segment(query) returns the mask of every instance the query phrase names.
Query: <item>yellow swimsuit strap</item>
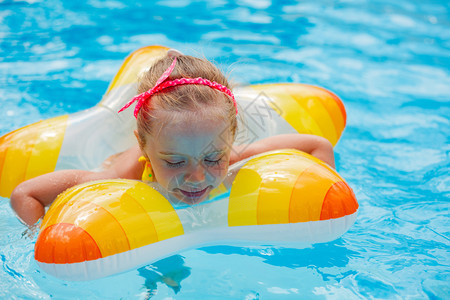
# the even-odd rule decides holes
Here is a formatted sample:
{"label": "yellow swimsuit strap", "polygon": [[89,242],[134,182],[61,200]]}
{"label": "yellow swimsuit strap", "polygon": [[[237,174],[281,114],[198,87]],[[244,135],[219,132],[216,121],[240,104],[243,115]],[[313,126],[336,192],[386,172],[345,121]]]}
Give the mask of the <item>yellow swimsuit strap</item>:
{"label": "yellow swimsuit strap", "polygon": [[154,176],[152,168],[150,162],[143,156],[141,156],[138,161],[141,162],[145,161],[144,171],[143,171],[141,180],[145,182],[153,182],[154,180]]}

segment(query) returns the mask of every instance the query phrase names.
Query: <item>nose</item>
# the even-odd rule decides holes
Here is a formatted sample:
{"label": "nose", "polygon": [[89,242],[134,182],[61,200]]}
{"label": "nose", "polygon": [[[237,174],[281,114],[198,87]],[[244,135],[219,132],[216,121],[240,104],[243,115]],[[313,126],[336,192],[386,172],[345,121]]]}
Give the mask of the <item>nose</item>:
{"label": "nose", "polygon": [[185,182],[192,183],[196,183],[203,182],[205,179],[205,170],[204,166],[200,163],[194,163],[185,175]]}

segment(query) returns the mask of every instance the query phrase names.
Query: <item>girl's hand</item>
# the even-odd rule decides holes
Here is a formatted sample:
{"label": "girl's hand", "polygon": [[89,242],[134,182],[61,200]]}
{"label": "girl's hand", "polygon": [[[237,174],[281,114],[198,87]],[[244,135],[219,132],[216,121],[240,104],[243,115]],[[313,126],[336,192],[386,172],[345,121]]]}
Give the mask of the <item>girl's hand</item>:
{"label": "girl's hand", "polygon": [[120,154],[111,161],[109,167],[103,171],[99,172],[95,172],[80,170],[66,170],[58,171],[42,175],[23,182],[16,187],[12,193],[11,198],[11,205],[20,220],[27,225],[32,226],[45,214],[45,207],[51,204],[58,195],[70,187],[83,183],[96,180],[123,178],[128,179],[141,179],[142,172],[144,167],[142,163],[138,162],[138,158],[142,155],[139,147],[135,146]]}

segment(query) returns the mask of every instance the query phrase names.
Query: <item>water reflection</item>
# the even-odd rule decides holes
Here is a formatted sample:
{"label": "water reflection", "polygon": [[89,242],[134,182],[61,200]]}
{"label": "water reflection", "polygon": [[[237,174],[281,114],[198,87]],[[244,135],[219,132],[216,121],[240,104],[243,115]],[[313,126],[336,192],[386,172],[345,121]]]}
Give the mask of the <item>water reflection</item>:
{"label": "water reflection", "polygon": [[343,267],[347,266],[350,257],[354,256],[358,253],[348,249],[344,246],[342,241],[338,240],[330,243],[315,244],[310,247],[305,249],[268,247],[266,248],[253,248],[229,246],[213,246],[200,248],[200,250],[210,254],[223,254],[227,255],[236,254],[262,258],[264,263],[275,266],[293,268],[291,269],[314,266],[315,268],[336,267]]}
{"label": "water reflection", "polygon": [[184,257],[180,255],[174,255],[161,260],[151,265],[149,265],[139,269],[138,270],[139,275],[145,278],[144,286],[146,290],[145,293],[147,299],[157,294],[157,284],[160,283],[167,285],[170,288],[176,293],[180,292],[181,286],[181,282],[188,277],[191,273],[189,267],[185,266]]}

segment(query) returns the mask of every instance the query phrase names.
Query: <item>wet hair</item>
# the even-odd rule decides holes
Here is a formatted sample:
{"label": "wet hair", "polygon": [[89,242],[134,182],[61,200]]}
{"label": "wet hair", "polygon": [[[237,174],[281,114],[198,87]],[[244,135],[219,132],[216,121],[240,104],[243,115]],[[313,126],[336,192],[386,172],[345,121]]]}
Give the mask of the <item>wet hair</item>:
{"label": "wet hair", "polygon": [[[144,146],[146,143],[146,135],[155,136],[157,128],[161,128],[166,124],[178,121],[188,121],[193,118],[195,119],[204,118],[210,120],[221,120],[229,123],[230,132],[234,141],[237,129],[236,110],[230,97],[223,93],[208,86],[192,84],[188,85],[184,85],[176,86],[155,94],[141,107],[137,117],[137,130],[140,141]],[[177,62],[173,71],[167,80],[174,80],[180,78],[194,78],[201,77],[218,83],[230,89],[230,85],[227,79],[217,67],[206,59],[202,59],[186,55],[177,55]],[[138,87],[138,93],[142,93],[152,88],[160,77],[173,61],[173,57],[166,56],[157,61],[144,73],[141,76]]]}

